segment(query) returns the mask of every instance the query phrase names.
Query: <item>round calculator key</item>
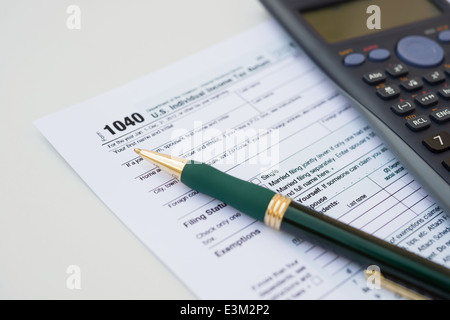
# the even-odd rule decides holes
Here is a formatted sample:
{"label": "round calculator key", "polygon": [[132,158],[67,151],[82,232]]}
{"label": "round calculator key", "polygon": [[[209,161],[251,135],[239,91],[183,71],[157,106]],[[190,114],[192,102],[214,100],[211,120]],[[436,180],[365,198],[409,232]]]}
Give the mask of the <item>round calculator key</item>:
{"label": "round calculator key", "polygon": [[397,45],[397,54],[401,60],[405,62],[410,65],[418,67],[433,67],[439,65],[443,61],[444,57],[444,51],[440,45],[435,41],[423,36],[408,36],[401,39]]}
{"label": "round calculator key", "polygon": [[378,62],[384,61],[390,58],[390,51],[386,49],[375,49],[369,52],[369,58],[371,61]]}
{"label": "round calculator key", "polygon": [[365,61],[365,57],[363,54],[357,53],[353,53],[348,55],[344,58],[344,65],[348,67],[353,67],[358,66],[364,63]]}
{"label": "round calculator key", "polygon": [[443,30],[445,31],[441,31],[438,36],[438,40],[441,42],[445,43],[449,43],[450,41],[450,30]]}

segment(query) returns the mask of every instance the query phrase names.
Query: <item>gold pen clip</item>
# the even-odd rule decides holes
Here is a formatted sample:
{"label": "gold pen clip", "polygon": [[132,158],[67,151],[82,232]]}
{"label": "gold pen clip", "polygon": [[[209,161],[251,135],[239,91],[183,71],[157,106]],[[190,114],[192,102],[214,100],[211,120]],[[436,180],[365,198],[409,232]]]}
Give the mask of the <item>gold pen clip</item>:
{"label": "gold pen clip", "polygon": [[393,281],[386,278],[382,275],[380,271],[368,269],[365,269],[364,272],[365,278],[368,280],[377,282],[380,286],[405,298],[413,300],[429,300],[431,299],[418,293],[412,290]]}

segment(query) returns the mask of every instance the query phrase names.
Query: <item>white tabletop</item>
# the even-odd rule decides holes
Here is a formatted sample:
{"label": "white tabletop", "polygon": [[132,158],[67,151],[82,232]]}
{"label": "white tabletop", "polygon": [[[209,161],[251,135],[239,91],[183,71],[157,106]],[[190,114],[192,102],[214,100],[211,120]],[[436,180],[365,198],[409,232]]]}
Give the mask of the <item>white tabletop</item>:
{"label": "white tabletop", "polygon": [[0,0],[0,75],[1,145],[0,168],[1,172],[0,231],[0,299],[188,299],[195,298],[190,292],[115,216],[96,196],[59,155],[31,123],[38,118],[99,94],[156,70],[267,20],[269,16],[257,0],[136,0],[132,1],[90,0],[63,1],[59,0],[25,1]]}

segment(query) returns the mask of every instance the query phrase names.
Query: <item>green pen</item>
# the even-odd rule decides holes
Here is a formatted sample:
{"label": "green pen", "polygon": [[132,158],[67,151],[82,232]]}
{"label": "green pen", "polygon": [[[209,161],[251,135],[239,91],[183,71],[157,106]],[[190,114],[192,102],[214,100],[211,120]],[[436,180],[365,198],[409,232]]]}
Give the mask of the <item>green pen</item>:
{"label": "green pen", "polygon": [[188,187],[224,202],[245,214],[257,220],[262,221],[268,226],[285,232],[316,244],[335,253],[366,266],[376,265],[380,270],[381,274],[366,270],[366,277],[377,277],[382,286],[403,296],[410,299],[450,299],[450,270],[442,266],[383,240],[315,211],[269,189],[234,177],[205,164],[141,149],[135,149],[136,153],[176,178]]}

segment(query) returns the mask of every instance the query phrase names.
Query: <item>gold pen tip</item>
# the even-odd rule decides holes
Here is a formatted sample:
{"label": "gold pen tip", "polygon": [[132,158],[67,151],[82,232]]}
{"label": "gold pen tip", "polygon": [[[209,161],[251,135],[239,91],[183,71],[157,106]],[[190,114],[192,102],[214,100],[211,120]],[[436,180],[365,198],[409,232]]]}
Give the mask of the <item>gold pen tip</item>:
{"label": "gold pen tip", "polygon": [[144,150],[137,148],[133,150],[143,158],[149,161],[160,168],[162,170],[167,172],[173,176],[180,180],[183,169],[188,160],[176,157],[173,157],[170,155],[163,154],[148,150]]}

